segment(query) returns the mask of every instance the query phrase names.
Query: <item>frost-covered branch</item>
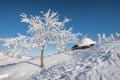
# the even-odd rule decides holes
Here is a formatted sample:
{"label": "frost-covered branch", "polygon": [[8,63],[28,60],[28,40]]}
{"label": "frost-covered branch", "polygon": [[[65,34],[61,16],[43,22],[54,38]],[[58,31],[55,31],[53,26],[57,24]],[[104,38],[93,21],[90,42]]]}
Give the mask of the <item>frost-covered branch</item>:
{"label": "frost-covered branch", "polygon": [[[69,28],[68,32],[65,28],[65,24],[71,20],[67,18],[66,17],[63,21],[59,21],[59,15],[57,15],[57,12],[54,12],[49,9],[48,12],[45,13],[41,11],[41,14],[43,15],[37,16],[29,16],[29,17],[25,14],[23,13],[21,14],[22,18],[21,17],[22,21],[21,22],[29,23],[29,28],[28,33],[30,33],[32,38],[33,42],[34,43],[40,47],[42,49],[44,45],[45,47],[50,44],[54,44],[58,43],[58,41],[63,44],[63,43],[60,41],[65,40],[63,41],[67,43],[71,41],[72,42],[73,37],[75,41],[76,40],[75,38],[76,36],[72,34],[71,30]],[[70,38],[69,40],[68,42],[68,38]]]}
{"label": "frost-covered branch", "polygon": [[57,49],[59,53],[63,53],[61,52],[66,53],[67,49],[67,44],[70,43],[77,43],[78,42],[78,38],[77,37],[82,34],[77,33],[79,34],[73,34],[72,32],[72,28],[68,29],[70,30],[63,30],[59,32],[61,33],[58,33],[57,45]]}
{"label": "frost-covered branch", "polygon": [[18,32],[18,37],[12,38],[10,38],[4,41],[6,42],[2,45],[8,47],[11,51],[11,52],[15,53],[19,53],[23,51],[26,53],[31,50],[34,46],[33,43],[32,45],[30,41],[29,43],[29,38],[26,36],[22,35],[19,33]]}

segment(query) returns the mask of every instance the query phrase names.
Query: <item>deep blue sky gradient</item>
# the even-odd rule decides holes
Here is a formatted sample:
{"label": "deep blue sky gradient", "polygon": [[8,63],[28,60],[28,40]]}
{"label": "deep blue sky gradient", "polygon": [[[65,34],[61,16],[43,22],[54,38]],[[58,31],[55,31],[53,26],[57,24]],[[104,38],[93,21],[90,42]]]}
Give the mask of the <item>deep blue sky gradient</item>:
{"label": "deep blue sky gradient", "polygon": [[26,32],[28,28],[28,25],[20,22],[21,20],[20,14],[23,13],[25,13],[29,15],[39,15],[40,13],[40,11],[46,11],[49,9],[56,12],[60,15],[62,21],[65,16],[68,18],[72,19],[73,20],[69,23],[68,24],[67,28],[72,27],[73,27],[73,32],[78,33],[76,32],[80,32],[84,34],[88,34],[89,36],[95,40],[97,40],[97,33],[106,33],[106,34],[108,37],[111,33],[120,32],[120,0],[0,0],[0,38],[16,37],[18,32],[26,35]]}

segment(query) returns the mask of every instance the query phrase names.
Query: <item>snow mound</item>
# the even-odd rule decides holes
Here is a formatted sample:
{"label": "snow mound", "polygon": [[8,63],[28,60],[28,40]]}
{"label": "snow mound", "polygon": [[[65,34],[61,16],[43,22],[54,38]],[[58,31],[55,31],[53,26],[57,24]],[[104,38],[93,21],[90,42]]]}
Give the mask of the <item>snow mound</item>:
{"label": "snow mound", "polygon": [[69,55],[73,57],[68,61],[66,62],[62,62],[51,66],[47,68],[41,69],[40,72],[33,75],[33,80],[120,80],[120,41],[114,41],[112,42],[106,42],[102,44],[97,44],[93,47],[86,50],[78,51],[79,50],[70,53]]}

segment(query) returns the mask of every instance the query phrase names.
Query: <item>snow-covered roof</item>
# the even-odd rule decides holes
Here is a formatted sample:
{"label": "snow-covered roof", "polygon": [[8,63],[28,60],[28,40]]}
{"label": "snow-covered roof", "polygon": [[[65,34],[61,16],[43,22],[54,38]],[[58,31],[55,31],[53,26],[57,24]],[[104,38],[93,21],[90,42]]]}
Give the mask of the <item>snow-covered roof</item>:
{"label": "snow-covered roof", "polygon": [[84,36],[78,43],[79,48],[80,47],[83,46],[89,46],[91,44],[95,44],[96,42],[90,39],[88,36]]}

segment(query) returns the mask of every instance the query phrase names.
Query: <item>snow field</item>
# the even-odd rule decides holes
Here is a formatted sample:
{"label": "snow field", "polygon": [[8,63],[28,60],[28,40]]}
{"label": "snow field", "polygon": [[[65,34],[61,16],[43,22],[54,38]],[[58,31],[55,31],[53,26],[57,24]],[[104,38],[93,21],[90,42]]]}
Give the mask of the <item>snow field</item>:
{"label": "snow field", "polygon": [[34,58],[24,57],[20,59],[13,58],[9,57],[6,56],[1,53],[0,56],[0,79],[3,80],[120,80],[120,42],[119,40],[117,41],[113,41],[105,42],[100,44],[96,44],[96,45],[88,49],[84,50],[69,51],[68,53],[64,54],[62,53],[44,57],[45,61],[45,67],[43,68],[39,68],[40,60],[39,58],[35,57]]}

